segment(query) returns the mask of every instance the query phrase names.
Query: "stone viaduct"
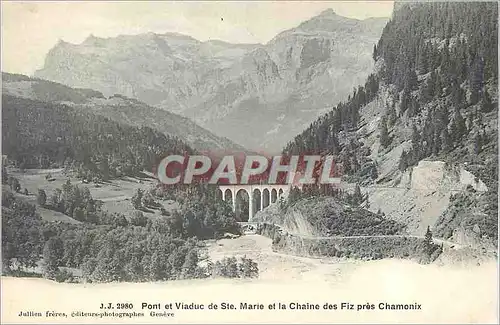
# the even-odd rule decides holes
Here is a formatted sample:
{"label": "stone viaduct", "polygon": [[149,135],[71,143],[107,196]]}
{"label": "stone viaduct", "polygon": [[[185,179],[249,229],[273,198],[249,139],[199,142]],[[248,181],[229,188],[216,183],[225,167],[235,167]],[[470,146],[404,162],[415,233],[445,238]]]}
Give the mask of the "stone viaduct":
{"label": "stone viaduct", "polygon": [[261,211],[272,203],[276,203],[281,198],[286,199],[290,190],[290,185],[261,184],[249,185],[219,185],[220,195],[222,195],[222,199],[226,201],[231,201],[233,207],[233,211],[236,211],[236,206],[238,198],[242,193],[246,193],[248,196],[248,221],[251,222],[253,217],[257,211]]}

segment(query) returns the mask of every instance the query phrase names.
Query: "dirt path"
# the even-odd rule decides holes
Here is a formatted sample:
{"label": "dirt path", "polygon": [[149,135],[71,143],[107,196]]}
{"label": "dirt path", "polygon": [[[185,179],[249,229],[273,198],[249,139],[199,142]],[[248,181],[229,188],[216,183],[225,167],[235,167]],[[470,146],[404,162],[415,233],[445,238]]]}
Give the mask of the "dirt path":
{"label": "dirt path", "polygon": [[[319,239],[323,240],[343,238],[403,238],[401,237],[415,238],[424,239],[425,237],[426,236],[408,235],[370,235],[348,236],[340,236],[330,237],[326,236],[320,237],[308,236],[304,236],[300,235],[300,237],[310,239]],[[444,245],[456,248],[462,248],[462,245],[449,241],[443,239],[433,238],[433,241],[437,244],[444,244]]]}

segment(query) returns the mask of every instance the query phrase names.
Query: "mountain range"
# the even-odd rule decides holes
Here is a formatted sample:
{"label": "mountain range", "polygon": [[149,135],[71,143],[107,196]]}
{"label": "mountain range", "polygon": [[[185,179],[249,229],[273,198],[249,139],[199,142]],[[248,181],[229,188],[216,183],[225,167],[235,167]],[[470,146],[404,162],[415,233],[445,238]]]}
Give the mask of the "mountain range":
{"label": "mountain range", "polygon": [[[279,151],[283,145],[320,115],[331,109],[334,104],[345,99],[355,86],[364,82],[374,65],[372,57],[373,47],[379,38],[387,18],[374,18],[360,20],[343,17],[329,9],[291,29],[284,31],[265,44],[233,44],[216,40],[200,41],[188,36],[174,33],[156,34],[124,35],[111,38],[100,38],[90,35],[82,44],[72,44],[61,41],[48,52],[43,68],[35,72],[35,76],[74,87],[94,89],[108,96],[118,94],[141,101],[149,105],[184,116],[219,136],[227,138],[249,149],[271,152]],[[157,109],[150,115],[156,119],[153,114],[159,114]]]}

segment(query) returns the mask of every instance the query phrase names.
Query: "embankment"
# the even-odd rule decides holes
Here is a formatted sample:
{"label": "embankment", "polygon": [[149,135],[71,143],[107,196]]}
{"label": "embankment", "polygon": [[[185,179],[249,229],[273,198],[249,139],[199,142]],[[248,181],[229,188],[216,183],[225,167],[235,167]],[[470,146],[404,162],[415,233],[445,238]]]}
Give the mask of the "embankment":
{"label": "embankment", "polygon": [[424,239],[419,237],[407,236],[356,236],[334,237],[308,237],[289,233],[278,225],[263,223],[258,226],[257,233],[272,239],[272,244],[273,250],[277,252],[299,256],[314,257],[345,257],[365,259],[400,258],[415,260],[421,263],[428,263],[433,261],[441,254],[442,250],[441,245],[433,244],[430,250],[430,254],[425,253]]}

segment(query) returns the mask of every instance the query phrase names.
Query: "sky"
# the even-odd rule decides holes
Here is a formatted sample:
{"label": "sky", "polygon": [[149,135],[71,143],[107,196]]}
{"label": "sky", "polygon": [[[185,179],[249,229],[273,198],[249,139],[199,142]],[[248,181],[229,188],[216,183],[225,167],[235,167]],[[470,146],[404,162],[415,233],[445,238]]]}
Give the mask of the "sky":
{"label": "sky", "polygon": [[234,43],[265,43],[281,31],[291,28],[329,8],[333,9],[339,15],[352,18],[363,19],[370,17],[389,17],[392,12],[393,1],[275,1],[220,1],[186,1],[182,2],[168,1],[46,1],[2,1],[2,45],[2,71],[32,75],[35,70],[43,67],[46,53],[60,40],[76,44],[80,43],[91,34],[97,37],[113,37],[119,35],[128,34],[177,32],[191,36],[199,40],[217,39]]}

